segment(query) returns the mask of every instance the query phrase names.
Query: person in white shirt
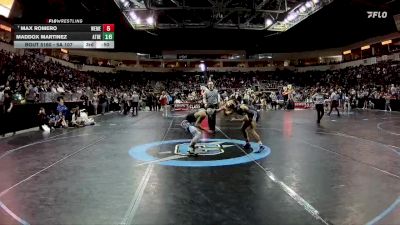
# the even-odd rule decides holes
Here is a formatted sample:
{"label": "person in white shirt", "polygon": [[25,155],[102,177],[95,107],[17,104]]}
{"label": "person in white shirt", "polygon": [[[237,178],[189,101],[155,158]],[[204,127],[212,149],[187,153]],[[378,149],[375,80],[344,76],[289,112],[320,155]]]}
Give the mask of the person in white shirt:
{"label": "person in white shirt", "polygon": [[72,119],[71,123],[76,127],[81,127],[85,126],[94,125],[95,123],[93,119],[94,118],[89,118],[86,112],[80,110],[78,106],[77,107],[73,109]]}
{"label": "person in white shirt", "polygon": [[344,106],[344,112],[348,112],[346,113],[349,114],[351,108],[350,99],[349,95],[347,94],[343,94]]}
{"label": "person in white shirt", "polygon": [[270,95],[271,101],[271,109],[277,110],[277,104],[278,106],[277,100],[278,100],[275,92],[273,90]]}
{"label": "person in white shirt", "polygon": [[95,93],[94,94],[92,98],[91,103],[93,107],[94,116],[95,115],[97,115],[98,105],[98,94],[97,92]]}
{"label": "person in white shirt", "polygon": [[267,110],[267,102],[265,97],[264,97],[260,99],[261,105],[261,109],[263,110]]}
{"label": "person in white shirt", "polygon": [[57,88],[57,92],[60,93],[64,93],[65,91],[62,85],[60,83]]}
{"label": "person in white shirt", "polygon": [[138,115],[138,111],[139,105],[140,97],[136,91],[134,91],[132,95],[132,116],[136,116]]}
{"label": "person in white shirt", "polygon": [[338,117],[340,117],[340,113],[338,109],[339,104],[339,100],[340,96],[336,91],[333,91],[330,98],[331,99],[331,103],[330,112],[328,114],[329,117],[334,107],[336,109]]}
{"label": "person in white shirt", "polygon": [[394,84],[392,84],[390,90],[391,90],[391,94],[394,95],[396,94],[397,90],[395,89],[397,89]]}
{"label": "person in white shirt", "polygon": [[315,107],[317,111],[317,123],[319,124],[324,114],[324,96],[321,92],[321,89],[317,89],[316,93],[312,96],[312,98],[315,104]]}

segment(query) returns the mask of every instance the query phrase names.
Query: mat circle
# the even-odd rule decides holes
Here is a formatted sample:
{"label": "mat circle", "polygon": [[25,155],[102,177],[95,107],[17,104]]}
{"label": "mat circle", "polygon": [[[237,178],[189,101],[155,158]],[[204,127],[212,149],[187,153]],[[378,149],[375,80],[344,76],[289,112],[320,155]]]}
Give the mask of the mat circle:
{"label": "mat circle", "polygon": [[[208,167],[225,166],[229,166],[247,163],[265,158],[271,153],[271,149],[267,146],[263,145],[265,149],[259,153],[250,152],[249,154],[238,157],[226,159],[205,161],[201,160],[178,160],[156,161],[160,159],[153,156],[148,153],[150,149],[155,147],[168,144],[186,143],[191,141],[187,139],[180,139],[178,140],[170,140],[164,141],[154,142],[133,147],[129,151],[129,155],[134,159],[142,161],[166,166],[185,167]],[[232,139],[210,139],[201,141],[204,143],[209,142],[225,142],[234,144],[241,145],[245,144],[245,142],[240,140]],[[258,149],[259,145],[256,143],[251,143],[252,149]]]}

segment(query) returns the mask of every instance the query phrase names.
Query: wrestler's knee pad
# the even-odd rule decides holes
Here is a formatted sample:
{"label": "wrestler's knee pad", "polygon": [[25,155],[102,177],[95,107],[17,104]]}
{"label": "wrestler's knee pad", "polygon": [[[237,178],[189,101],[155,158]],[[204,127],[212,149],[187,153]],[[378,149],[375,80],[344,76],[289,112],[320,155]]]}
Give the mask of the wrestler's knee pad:
{"label": "wrestler's knee pad", "polygon": [[183,120],[181,123],[181,127],[186,130],[189,128],[190,124],[187,120]]}

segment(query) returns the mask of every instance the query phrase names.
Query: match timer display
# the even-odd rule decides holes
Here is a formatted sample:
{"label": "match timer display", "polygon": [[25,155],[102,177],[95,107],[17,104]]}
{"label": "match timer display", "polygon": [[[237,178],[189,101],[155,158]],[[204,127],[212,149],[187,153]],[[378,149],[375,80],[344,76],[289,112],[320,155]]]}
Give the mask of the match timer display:
{"label": "match timer display", "polygon": [[115,28],[114,24],[20,24],[15,25],[14,44],[14,48],[55,48],[78,49],[114,49],[114,44],[115,36],[114,34]]}

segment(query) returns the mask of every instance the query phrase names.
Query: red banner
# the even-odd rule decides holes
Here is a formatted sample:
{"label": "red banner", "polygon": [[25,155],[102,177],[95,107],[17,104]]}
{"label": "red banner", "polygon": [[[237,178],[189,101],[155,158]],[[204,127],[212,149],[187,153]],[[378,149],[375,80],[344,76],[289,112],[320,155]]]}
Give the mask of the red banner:
{"label": "red banner", "polygon": [[200,103],[190,103],[184,102],[186,103],[175,103],[174,106],[174,110],[177,111],[187,111],[195,109],[199,109],[200,107]]}
{"label": "red banner", "polygon": [[312,108],[311,107],[311,105],[304,102],[295,102],[295,108],[304,109]]}

